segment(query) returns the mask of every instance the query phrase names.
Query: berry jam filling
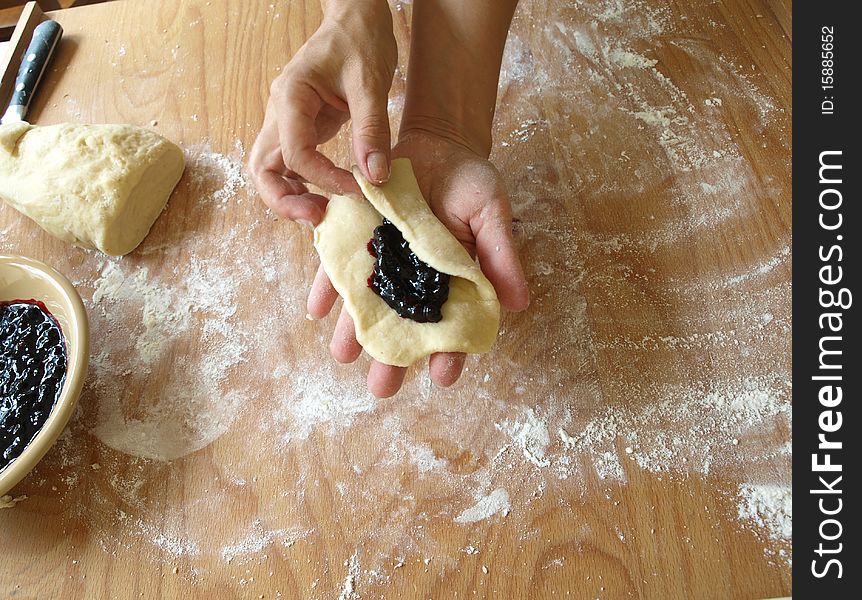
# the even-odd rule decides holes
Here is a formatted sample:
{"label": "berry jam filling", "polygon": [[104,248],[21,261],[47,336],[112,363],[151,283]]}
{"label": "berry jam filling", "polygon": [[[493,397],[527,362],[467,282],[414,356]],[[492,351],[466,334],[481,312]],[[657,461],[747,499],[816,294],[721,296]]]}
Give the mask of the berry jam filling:
{"label": "berry jam filling", "polygon": [[43,426],[60,395],[66,377],[67,359],[64,337],[57,322],[42,304],[34,300],[24,301],[0,302],[0,472],[21,454]]}
{"label": "berry jam filling", "polygon": [[368,251],[376,259],[373,272],[368,281],[368,286],[402,317],[421,323],[438,322],[442,319],[442,306],[448,300],[450,275],[439,272],[422,261],[411,251],[408,243],[397,228],[385,218],[383,224],[375,228],[373,236],[368,244]]}

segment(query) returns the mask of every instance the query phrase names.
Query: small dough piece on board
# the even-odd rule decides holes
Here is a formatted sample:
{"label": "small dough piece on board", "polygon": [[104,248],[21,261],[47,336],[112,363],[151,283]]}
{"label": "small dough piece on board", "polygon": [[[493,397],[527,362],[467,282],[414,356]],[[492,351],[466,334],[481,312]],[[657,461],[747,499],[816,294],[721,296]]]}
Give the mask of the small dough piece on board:
{"label": "small dough piece on board", "polygon": [[49,233],[61,239],[86,248],[96,248],[109,255],[124,255],[135,249],[146,236],[182,175],[185,164],[183,153],[179,147],[156,133],[129,125],[93,125],[69,124],[34,126],[24,122],[0,125],[0,198],[38,224]]}
{"label": "small dough piece on board", "polygon": [[[392,162],[392,170],[389,182],[381,186],[370,184],[356,167],[353,174],[368,200],[334,195],[327,205],[326,215],[314,233],[315,246],[325,270],[353,319],[358,341],[371,356],[383,363],[398,366],[408,366],[420,358],[435,352],[459,352],[476,353],[488,351],[496,340],[500,317],[500,306],[493,287],[463,247],[433,213],[422,196],[409,159],[397,159]],[[417,257],[439,271],[451,275],[449,296],[442,308],[442,320],[436,323],[420,323],[401,317],[368,287],[367,280],[373,271],[375,260],[368,252],[367,244],[384,217],[399,229]]]}

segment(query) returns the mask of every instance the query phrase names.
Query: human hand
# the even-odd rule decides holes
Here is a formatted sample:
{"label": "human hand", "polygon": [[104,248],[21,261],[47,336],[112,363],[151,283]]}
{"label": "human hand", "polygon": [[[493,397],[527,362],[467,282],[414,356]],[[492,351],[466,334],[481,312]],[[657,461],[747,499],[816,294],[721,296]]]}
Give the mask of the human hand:
{"label": "human hand", "polygon": [[351,173],[334,165],[332,161],[317,150],[317,146],[332,138],[348,119],[352,119],[352,139],[355,161],[369,180],[379,183],[389,180],[390,134],[387,107],[388,95],[397,61],[397,48],[392,29],[392,16],[386,0],[329,0],[325,5],[323,23],[293,57],[273,83],[263,125],[250,154],[249,169],[253,181],[264,202],[277,216],[313,225],[318,224],[323,217],[327,200],[323,195],[310,192],[306,184],[311,183],[327,191],[337,193],[361,193]]}
{"label": "human hand", "polygon": [[[512,218],[510,206],[501,177],[493,165],[454,137],[426,131],[402,131],[400,143],[393,149],[393,156],[410,158],[421,190],[433,212],[474,257],[478,256],[482,270],[493,285],[503,308],[513,312],[525,309],[529,302],[528,289],[512,238]],[[355,361],[363,351],[356,338],[353,321],[346,310],[342,308],[330,345],[331,354],[338,362],[347,363]],[[375,396],[388,397],[397,392],[403,381],[407,369],[373,361],[368,374],[368,387]],[[453,384],[460,376],[465,358],[464,353],[436,353],[429,358],[429,375],[436,384],[445,387]],[[338,295],[321,268],[314,282],[308,303],[309,314],[318,319],[329,313]]]}

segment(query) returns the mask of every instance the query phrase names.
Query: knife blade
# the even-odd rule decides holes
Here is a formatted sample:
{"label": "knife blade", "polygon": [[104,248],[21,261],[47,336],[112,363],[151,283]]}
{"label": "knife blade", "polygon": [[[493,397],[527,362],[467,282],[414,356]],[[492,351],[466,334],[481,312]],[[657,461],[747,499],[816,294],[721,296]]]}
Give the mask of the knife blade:
{"label": "knife blade", "polygon": [[24,121],[36,89],[46,69],[48,63],[62,35],[62,27],[56,21],[48,20],[38,25],[34,30],[31,41],[25,53],[17,75],[11,99],[8,107],[0,120],[0,124]]}

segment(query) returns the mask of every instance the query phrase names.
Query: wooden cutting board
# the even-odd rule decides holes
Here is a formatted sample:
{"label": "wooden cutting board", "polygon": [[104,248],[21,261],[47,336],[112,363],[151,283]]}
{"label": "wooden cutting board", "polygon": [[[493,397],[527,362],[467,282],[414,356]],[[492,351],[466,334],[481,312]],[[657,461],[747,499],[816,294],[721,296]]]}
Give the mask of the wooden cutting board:
{"label": "wooden cutting board", "polygon": [[[78,411],[58,444],[12,493],[23,500],[0,512],[0,535],[6,549],[0,584],[10,597],[391,598],[764,598],[790,594],[790,79],[789,2],[521,2],[503,60],[493,159],[508,182],[516,217],[516,237],[530,281],[533,302],[527,313],[506,316],[499,343],[490,354],[471,358],[462,380],[451,391],[434,389],[423,366],[414,366],[400,395],[377,402],[364,390],[365,357],[352,366],[336,366],[325,349],[335,318],[307,322],[303,303],[317,264],[308,230],[269,215],[241,170],[261,123],[271,81],[320,21],[318,1],[152,0],[112,2],[55,13],[66,33],[30,115],[32,122],[124,122],[152,128],[185,147],[189,163],[183,180],[144,244],[133,255],[114,260],[58,242],[8,207],[0,208],[0,251],[30,255],[53,265],[73,279],[85,300],[93,327],[91,368]],[[403,103],[411,2],[391,2],[401,54],[390,102],[394,122]],[[342,134],[325,148],[340,165],[350,165],[348,137]]]}

